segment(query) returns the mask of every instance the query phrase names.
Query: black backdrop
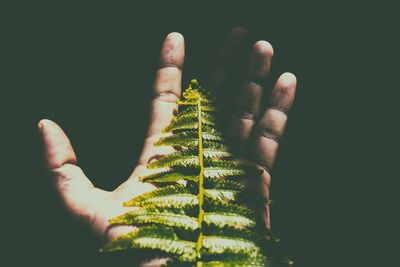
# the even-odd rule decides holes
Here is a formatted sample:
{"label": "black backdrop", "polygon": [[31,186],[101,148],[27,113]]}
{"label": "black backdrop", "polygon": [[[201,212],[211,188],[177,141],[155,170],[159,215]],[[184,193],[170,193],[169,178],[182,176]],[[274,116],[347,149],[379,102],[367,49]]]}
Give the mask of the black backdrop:
{"label": "black backdrop", "polygon": [[207,81],[226,33],[234,26],[246,26],[255,39],[266,39],[273,44],[275,51],[270,84],[284,71],[294,72],[298,78],[298,94],[280,150],[273,174],[272,195],[272,223],[288,254],[301,266],[387,266],[396,248],[381,239],[383,229],[376,226],[380,220],[389,229],[393,222],[380,213],[385,207],[379,199],[389,200],[386,192],[394,192],[394,188],[378,190],[383,180],[377,179],[377,132],[383,130],[377,120],[375,94],[384,83],[375,81],[377,75],[384,74],[387,79],[393,77],[382,69],[394,63],[392,46],[381,34],[392,34],[386,23],[394,23],[391,4],[372,4],[366,1],[355,1],[346,4],[293,1],[249,1],[245,3],[190,1],[109,1],[105,3],[97,1],[69,2],[15,1],[8,5],[1,4],[1,71],[2,127],[2,184],[1,247],[1,266],[131,266],[129,258],[99,255],[97,251],[100,245],[64,213],[51,187],[50,181],[42,167],[41,145],[36,126],[41,117],[52,119],[61,125],[70,138],[78,156],[79,164],[98,187],[111,190],[121,183],[130,173],[139,154],[146,127],[148,105],[161,42],[168,32],[179,30],[186,38],[186,57],[183,83],[196,76],[201,81]]}

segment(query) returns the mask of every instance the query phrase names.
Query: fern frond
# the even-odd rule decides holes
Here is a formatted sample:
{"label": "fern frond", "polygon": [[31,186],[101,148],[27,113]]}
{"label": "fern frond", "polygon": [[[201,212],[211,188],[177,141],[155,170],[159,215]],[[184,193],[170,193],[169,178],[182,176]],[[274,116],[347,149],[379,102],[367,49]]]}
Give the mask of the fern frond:
{"label": "fern frond", "polygon": [[198,175],[194,174],[194,175],[185,174],[185,173],[173,170],[165,170],[163,171],[139,177],[140,181],[144,182],[155,183],[167,183],[176,182],[183,179],[194,181],[198,181]]}
{"label": "fern frond", "polygon": [[200,98],[202,101],[202,103],[209,103],[213,102],[213,98],[210,96],[209,92],[205,91],[200,85],[196,79],[192,79],[188,87],[183,93],[183,98],[186,99],[193,99],[197,100]]}
{"label": "fern frond", "polygon": [[[267,240],[262,238],[265,233],[264,226],[257,224],[259,218],[245,204],[247,200],[244,186],[232,180],[252,175],[251,170],[239,163],[233,161],[231,153],[224,143],[223,135],[217,130],[213,104],[215,100],[193,79],[188,88],[183,92],[182,98],[176,103],[180,104],[178,113],[167,127],[162,132],[171,133],[155,142],[154,146],[174,146],[175,152],[163,156],[147,165],[147,169],[157,169],[151,174],[139,177],[140,181],[155,184],[158,188],[124,202],[124,206],[133,207],[133,210],[110,220],[110,224],[133,225],[139,228],[114,240],[105,246],[101,251],[109,251],[129,249],[150,249],[168,254],[173,263],[182,266],[266,266],[271,267],[271,259],[267,259],[263,250],[270,247],[264,244]],[[251,196],[255,203],[262,203],[263,199]]]}
{"label": "fern frond", "polygon": [[[188,106],[197,106],[197,101],[191,100],[180,100],[177,102],[179,105]],[[201,110],[204,111],[215,111],[215,109],[213,105],[209,104],[205,104],[201,106]],[[203,103],[208,102],[205,99]]]}
{"label": "fern frond", "polygon": [[140,206],[143,207],[159,207],[163,208],[174,207],[188,207],[198,205],[198,199],[196,195],[188,194],[170,194],[172,195],[168,195],[160,197],[155,197],[141,202]]}
{"label": "fern frond", "polygon": [[239,191],[243,191],[244,189],[244,185],[238,182],[233,181],[229,180],[209,177],[210,178],[205,179],[204,187],[208,189],[215,189]]}
{"label": "fern frond", "polygon": [[153,144],[156,146],[173,146],[186,147],[190,147],[197,146],[198,144],[198,138],[195,136],[190,132],[189,133],[185,132],[180,132],[173,135],[166,137],[161,138],[156,142]]}
{"label": "fern frond", "polygon": [[[178,114],[175,118],[176,121],[183,120],[181,119],[186,119],[197,120],[198,113],[198,109],[197,106],[195,106],[187,108]],[[213,115],[208,112],[202,111],[202,117],[203,121],[202,122],[208,125],[215,125],[215,119]],[[206,123],[207,121],[212,122],[214,122],[212,124]]]}
{"label": "fern frond", "polygon": [[247,218],[247,217],[236,214],[227,213],[213,212],[208,212],[204,213],[204,222],[210,225],[212,225],[223,228],[224,227],[231,227],[237,229],[246,229],[254,227],[256,223],[255,220]]}
{"label": "fern frond", "polygon": [[173,122],[168,126],[161,131],[164,133],[180,130],[196,130],[198,127],[198,123],[195,121],[187,119],[181,119],[183,120]]}
{"label": "fern frond", "polygon": [[256,267],[268,267],[270,266],[266,266],[264,262],[260,262],[258,263],[251,260],[244,260],[238,259],[240,260],[235,260],[234,257],[232,257],[228,260],[224,261],[214,261],[202,262],[201,265],[203,267],[235,267],[239,266]]}
{"label": "fern frond", "polygon": [[129,249],[138,249],[143,248],[160,250],[169,253],[180,255],[183,260],[188,261],[193,261],[196,256],[195,244],[196,243],[179,239],[172,228],[158,225],[154,225],[150,226],[145,226],[137,229],[125,235],[119,237],[104,246],[101,250],[103,252],[108,252]]}
{"label": "fern frond", "polygon": [[199,160],[197,155],[193,153],[194,152],[189,150],[186,150],[182,151],[178,151],[171,154],[166,155],[155,161],[146,166],[150,169],[158,168],[171,167],[177,166],[186,167],[192,166],[197,167],[199,164]]}
{"label": "fern frond", "polygon": [[205,162],[206,167],[204,169],[204,173],[205,177],[216,178],[225,177],[236,176],[238,177],[246,175],[246,172],[243,167],[239,164],[231,161],[225,160],[213,160],[207,159]]}
{"label": "fern frond", "polygon": [[202,267],[234,267],[238,266],[255,267],[283,267],[280,265],[271,265],[267,258],[263,255],[261,251],[255,255],[241,254],[235,254],[226,250],[223,254],[215,254],[209,255],[210,258],[215,260],[208,261],[203,264]]}
{"label": "fern frond", "polygon": [[223,139],[222,134],[219,132],[213,129],[208,129],[208,127],[203,127],[204,131],[202,133],[202,139],[206,141],[222,141]]}
{"label": "fern frond", "polygon": [[243,176],[245,175],[245,171],[243,169],[239,168],[234,168],[236,169],[231,168],[217,167],[208,167],[204,168],[204,176],[207,178],[219,178],[224,177],[239,176]]}
{"label": "fern frond", "polygon": [[[180,130],[194,130],[198,128],[198,122],[192,118],[185,117],[178,120],[172,122],[170,125],[163,129],[163,133],[170,132]],[[207,116],[201,120],[204,125],[212,126],[215,126],[215,121],[212,117]]]}
{"label": "fern frond", "polygon": [[195,230],[198,227],[197,218],[194,218],[181,213],[181,214],[171,211],[162,211],[157,209],[151,208],[142,208],[129,212],[117,217],[110,220],[109,222],[112,224],[128,225],[137,224],[150,224],[148,223],[161,224],[173,227],[179,227],[185,229]]}
{"label": "fern frond", "polygon": [[232,155],[229,151],[224,148],[217,149],[215,148],[206,148],[204,149],[203,150],[203,156],[206,158],[216,158],[231,157]]}
{"label": "fern frond", "polygon": [[162,208],[173,207],[180,207],[193,206],[198,204],[198,200],[196,195],[190,194],[189,190],[185,187],[179,184],[175,185],[171,185],[163,188],[156,189],[152,191],[146,193],[132,199],[126,202],[124,202],[124,206],[150,207],[158,207]]}
{"label": "fern frond", "polygon": [[207,198],[215,200],[221,202],[227,202],[234,201],[239,193],[238,191],[230,190],[212,189],[205,189],[205,195]]}
{"label": "fern frond", "polygon": [[132,200],[126,201],[124,202],[124,206],[127,207],[131,207],[136,206],[140,207],[144,204],[142,203],[150,199],[155,198],[172,195],[173,194],[186,194],[191,193],[187,190],[185,186],[178,184],[175,185],[171,185],[164,187],[158,188],[138,196],[131,199]]}
{"label": "fern frond", "polygon": [[[186,116],[186,114],[190,114],[192,115],[187,115],[190,117],[194,116],[192,114],[197,114],[198,110],[199,110],[197,105],[192,106],[186,105],[188,106],[184,106],[180,107],[179,112],[177,115],[177,117],[180,116]],[[210,116],[215,117],[215,115],[213,111],[209,111],[205,111],[201,109],[203,115],[206,112],[210,115]]]}
{"label": "fern frond", "polygon": [[226,253],[238,255],[246,255],[252,257],[256,257],[260,252],[260,248],[253,242],[248,240],[237,238],[224,237],[218,236],[205,236],[203,239],[203,246],[205,250],[205,254],[209,255],[213,255]]}
{"label": "fern frond", "polygon": [[186,194],[190,193],[186,188],[185,186],[178,184],[176,185],[171,185],[153,190],[138,196],[128,201],[124,202],[124,206],[142,206],[144,202],[150,200],[148,199],[156,198],[173,194]]}
{"label": "fern frond", "polygon": [[205,210],[215,212],[228,213],[232,214],[236,214],[247,217],[247,218],[254,219],[254,212],[250,209],[249,208],[242,205],[227,202],[223,203],[220,202],[212,199],[207,199],[205,202]]}
{"label": "fern frond", "polygon": [[176,240],[177,238],[173,228],[163,226],[155,225],[150,226],[146,226],[138,228],[127,234],[119,236],[104,246],[100,251],[103,252],[122,250],[130,248],[136,248],[135,239],[143,237],[150,236],[156,238],[156,237],[171,240]]}
{"label": "fern frond", "polygon": [[257,232],[255,232],[253,228],[245,229],[241,229],[233,228],[228,226],[224,227],[218,227],[211,225],[207,225],[207,228],[205,228],[204,232],[206,236],[228,236],[233,238],[246,239],[252,240],[256,242],[260,240],[262,241],[262,239],[260,235],[259,236]]}
{"label": "fern frond", "polygon": [[208,149],[216,149],[224,151],[226,151],[228,150],[226,146],[223,144],[217,141],[210,140],[206,140],[204,141],[203,142],[203,149],[207,150]]}
{"label": "fern frond", "polygon": [[[171,146],[192,147],[196,147],[198,144],[198,134],[195,132],[179,132],[169,136],[160,138],[157,142],[154,143],[155,146]],[[222,137],[220,133],[216,132],[208,131],[210,132],[206,131],[202,133],[202,136],[203,140],[210,141],[222,141]]]}
{"label": "fern frond", "polygon": [[[147,165],[149,169],[159,168],[180,166],[181,167],[198,167],[199,165],[198,153],[198,149],[188,149],[179,151],[169,154],[163,156],[157,160]],[[216,163],[214,164],[211,158],[220,157],[218,158],[227,157],[231,155],[228,151],[222,149],[210,148],[204,148],[203,151],[203,155],[205,158],[209,158],[209,165],[218,166],[222,166],[227,167],[227,165],[222,163]]]}
{"label": "fern frond", "polygon": [[242,164],[235,162],[231,160],[219,159],[209,159],[205,160],[205,165],[206,163],[207,167],[212,167],[230,169],[243,169],[244,171],[244,168]]}

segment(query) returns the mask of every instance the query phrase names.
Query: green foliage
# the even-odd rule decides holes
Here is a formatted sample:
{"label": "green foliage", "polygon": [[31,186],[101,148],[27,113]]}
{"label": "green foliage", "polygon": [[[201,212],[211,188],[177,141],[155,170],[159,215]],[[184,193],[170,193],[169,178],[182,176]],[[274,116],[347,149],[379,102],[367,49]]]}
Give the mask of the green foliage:
{"label": "green foliage", "polygon": [[273,241],[266,241],[265,233],[258,221],[256,214],[243,203],[240,197],[244,192],[244,186],[234,180],[247,176],[246,168],[232,160],[232,156],[224,143],[222,134],[217,130],[214,115],[213,100],[194,79],[184,93],[182,99],[178,101],[180,105],[179,112],[163,131],[166,135],[153,144],[157,146],[173,146],[177,151],[166,155],[147,165],[148,169],[153,169],[154,173],[140,177],[141,181],[155,184],[159,188],[136,197],[124,203],[124,206],[135,207],[134,210],[110,220],[110,224],[133,225],[139,227],[130,233],[119,237],[104,246],[100,251],[113,251],[131,249],[150,249],[166,253],[170,257],[169,265],[190,266],[271,266],[275,261],[265,248]]}

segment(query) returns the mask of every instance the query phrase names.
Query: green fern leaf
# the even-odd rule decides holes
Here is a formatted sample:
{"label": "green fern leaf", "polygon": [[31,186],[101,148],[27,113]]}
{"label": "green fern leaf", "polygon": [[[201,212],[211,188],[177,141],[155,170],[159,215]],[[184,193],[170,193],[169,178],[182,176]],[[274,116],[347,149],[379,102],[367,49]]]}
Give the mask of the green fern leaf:
{"label": "green fern leaf", "polygon": [[221,167],[207,167],[209,168],[204,168],[204,176],[207,178],[216,178],[227,177],[236,176],[238,177],[243,176],[246,174],[244,170],[239,168],[233,169]]}
{"label": "green fern leaf", "polygon": [[203,246],[207,255],[211,255],[227,253],[239,255],[237,254],[244,254],[250,256],[256,257],[260,253],[260,249],[255,242],[238,238],[234,238],[215,236],[205,236],[203,240]]}
{"label": "green fern leaf", "polygon": [[207,159],[206,158],[205,163],[207,166],[208,167],[217,167],[229,169],[240,169],[244,170],[244,167],[239,163],[231,161],[232,160],[215,159],[213,160]]}
{"label": "green fern leaf", "polygon": [[162,211],[157,209],[144,207],[146,208],[140,208],[136,210],[129,212],[117,217],[110,220],[111,224],[129,225],[136,224],[147,224],[151,223],[160,224],[173,227],[180,227],[184,229],[196,230],[198,226],[197,219],[186,215],[177,213],[177,210],[170,210]]}
{"label": "green fern leaf", "polygon": [[198,199],[196,195],[188,194],[170,194],[172,195],[168,195],[161,197],[154,197],[140,203],[140,206],[145,207],[159,207],[163,208],[168,207],[185,207],[194,206],[198,204]]}
{"label": "green fern leaf", "polygon": [[134,198],[124,203],[124,206],[151,207],[167,208],[170,207],[180,207],[193,206],[198,204],[198,200],[196,195],[192,195],[186,187],[179,185],[173,185],[151,191],[149,192]]}
{"label": "green fern leaf", "polygon": [[[159,159],[147,165],[149,169],[169,167],[179,166],[182,167],[198,167],[199,165],[198,153],[197,149],[186,149],[188,150],[179,151],[169,154],[163,156]],[[212,148],[204,148],[203,153],[204,157],[209,159],[218,157],[219,158],[223,157],[227,157],[231,155],[228,151]],[[209,165],[222,166],[227,167],[227,165],[225,164],[212,163],[211,159]]]}
{"label": "green fern leaf", "polygon": [[174,122],[162,130],[165,133],[180,130],[196,130],[198,127],[198,123],[195,121],[187,119],[182,119],[182,120]]}
{"label": "green fern leaf", "polygon": [[[177,113],[177,118],[181,116],[182,117],[188,116],[189,117],[197,117],[197,114],[198,110],[199,110],[197,105],[192,105],[194,106],[186,105],[188,106],[184,106],[180,107],[180,110],[178,115]],[[214,117],[215,117],[214,112],[210,111],[208,111],[200,110],[202,111],[202,115],[206,113],[211,116]],[[186,115],[189,114],[191,115]]]}
{"label": "green fern leaf", "polygon": [[101,251],[110,251],[130,249],[150,249],[168,254],[171,260],[168,265],[181,266],[268,266],[274,261],[267,257],[264,251],[266,239],[261,239],[265,230],[258,223],[258,218],[253,211],[243,204],[245,187],[233,179],[244,178],[252,173],[246,167],[233,161],[232,156],[225,144],[221,132],[217,130],[213,104],[214,100],[194,79],[178,101],[179,111],[169,126],[165,127],[163,132],[171,134],[161,138],[153,144],[157,146],[173,146],[177,151],[161,157],[147,165],[147,169],[156,169],[154,173],[139,177],[140,181],[151,183],[160,187],[124,202],[124,206],[134,207],[133,211],[128,212],[110,220],[110,224],[133,225],[139,228],[108,243]]}
{"label": "green fern leaf", "polygon": [[175,185],[172,185],[156,189],[138,196],[128,201],[124,202],[124,206],[143,206],[144,203],[154,198],[159,198],[164,196],[168,196],[174,194],[186,194],[191,193],[186,188],[186,187],[179,184]]}
{"label": "green fern leaf", "polygon": [[224,213],[237,214],[246,217],[250,219],[254,219],[254,212],[246,206],[234,203],[228,203],[230,202],[222,203],[221,202],[211,199],[205,199],[204,209],[208,211]]}
{"label": "green fern leaf", "polygon": [[211,189],[205,189],[205,195],[207,198],[215,200],[221,202],[229,202],[234,201],[239,193],[238,191],[231,190]]}
{"label": "green fern leaf", "polygon": [[[180,100],[177,102],[179,105],[186,106],[197,106],[197,101],[191,100]],[[207,104],[205,104],[201,106],[201,110],[204,111],[215,111],[215,109],[213,105]],[[207,101],[203,101],[204,104]]]}
{"label": "green fern leaf", "polygon": [[[194,147],[198,146],[198,134],[195,132],[180,132],[170,136],[160,138],[157,142],[154,143],[155,146],[171,146],[190,147]],[[206,141],[222,141],[222,136],[217,132],[213,132],[209,131],[211,132],[203,132],[202,134],[202,138]],[[222,145],[217,142],[215,144],[211,143],[209,146],[221,147]]]}
{"label": "green fern leaf", "polygon": [[224,179],[214,178],[206,178],[204,182],[204,187],[208,189],[212,189],[219,190],[217,189],[223,190],[227,190],[240,191],[244,190],[244,185],[240,183],[233,181]]}
{"label": "green fern leaf", "polygon": [[214,261],[204,262],[200,265],[203,267],[235,267],[239,266],[256,267],[265,267],[264,263],[262,263],[258,264],[252,261],[240,260],[233,260],[232,258],[228,261]]}
{"label": "green fern leaf", "polygon": [[[198,128],[198,123],[197,121],[187,117],[186,118],[182,118],[171,123],[170,125],[163,129],[163,133],[170,132],[180,130],[193,130]],[[207,116],[208,117],[206,117],[202,119],[202,123],[203,123],[208,126],[215,126],[215,121],[211,118]]]}
{"label": "green fern leaf", "polygon": [[208,213],[204,213],[204,222],[210,225],[213,225],[221,228],[226,227],[230,227],[236,229],[247,229],[255,227],[256,223],[256,221],[240,215],[231,213],[209,212]]}
{"label": "green fern leaf", "polygon": [[190,166],[195,167],[199,166],[199,160],[197,155],[192,155],[194,154],[190,152],[192,151],[180,151],[170,154],[164,156],[160,158],[160,159],[149,164],[146,166],[150,169],[158,168],[171,167],[179,166],[184,167],[188,167]]}
{"label": "green fern leaf", "polygon": [[161,138],[156,142],[153,144],[156,146],[170,146],[189,147],[193,147],[198,145],[198,140],[197,136],[193,136],[193,134],[184,132],[180,132],[173,135]]}
{"label": "green fern leaf", "polygon": [[[198,108],[195,106],[193,107],[187,108],[183,111],[179,113],[179,115],[175,117],[175,121],[178,121],[184,119],[188,119],[192,120],[197,121],[198,112]],[[213,115],[207,112],[203,111],[202,112],[202,122],[206,124],[207,125],[215,125],[215,119]]]}
{"label": "green fern leaf", "polygon": [[195,175],[190,175],[185,173],[172,170],[164,170],[162,171],[144,176],[139,177],[140,181],[144,182],[155,183],[169,183],[176,182],[183,179],[194,181],[198,181],[198,175],[194,174]]}
{"label": "green fern leaf", "polygon": [[130,248],[136,248],[135,239],[143,237],[151,236],[155,238],[157,237],[170,240],[177,240],[177,237],[173,229],[173,228],[162,226],[154,225],[152,226],[147,226],[138,228],[127,234],[120,236],[104,246],[100,251],[102,252],[109,251],[113,251],[122,250]]}
{"label": "green fern leaf", "polygon": [[221,227],[213,225],[207,225],[207,226],[204,231],[205,235],[208,236],[228,236],[232,238],[237,238],[241,239],[252,240],[256,242],[260,241],[260,236],[255,232],[253,228],[245,229],[241,229],[229,227],[230,226]]}
{"label": "green fern leaf", "polygon": [[220,158],[231,157],[232,155],[229,151],[224,148],[218,148],[220,149],[212,148],[204,148],[203,152],[203,156],[206,158]]}
{"label": "green fern leaf", "polygon": [[196,243],[179,239],[172,228],[156,225],[146,226],[137,229],[125,235],[120,236],[105,246],[100,250],[103,252],[108,252],[129,249],[139,249],[143,248],[150,249],[155,249],[169,253],[178,254],[184,261],[193,261],[196,256],[195,244]]}

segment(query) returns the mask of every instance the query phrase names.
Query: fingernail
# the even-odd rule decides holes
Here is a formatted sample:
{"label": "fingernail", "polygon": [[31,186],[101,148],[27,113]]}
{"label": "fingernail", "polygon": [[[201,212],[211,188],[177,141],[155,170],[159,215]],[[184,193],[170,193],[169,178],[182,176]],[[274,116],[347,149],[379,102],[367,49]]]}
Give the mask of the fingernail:
{"label": "fingernail", "polygon": [[39,121],[38,126],[38,130],[41,131],[42,131],[43,127],[44,119],[43,119]]}

